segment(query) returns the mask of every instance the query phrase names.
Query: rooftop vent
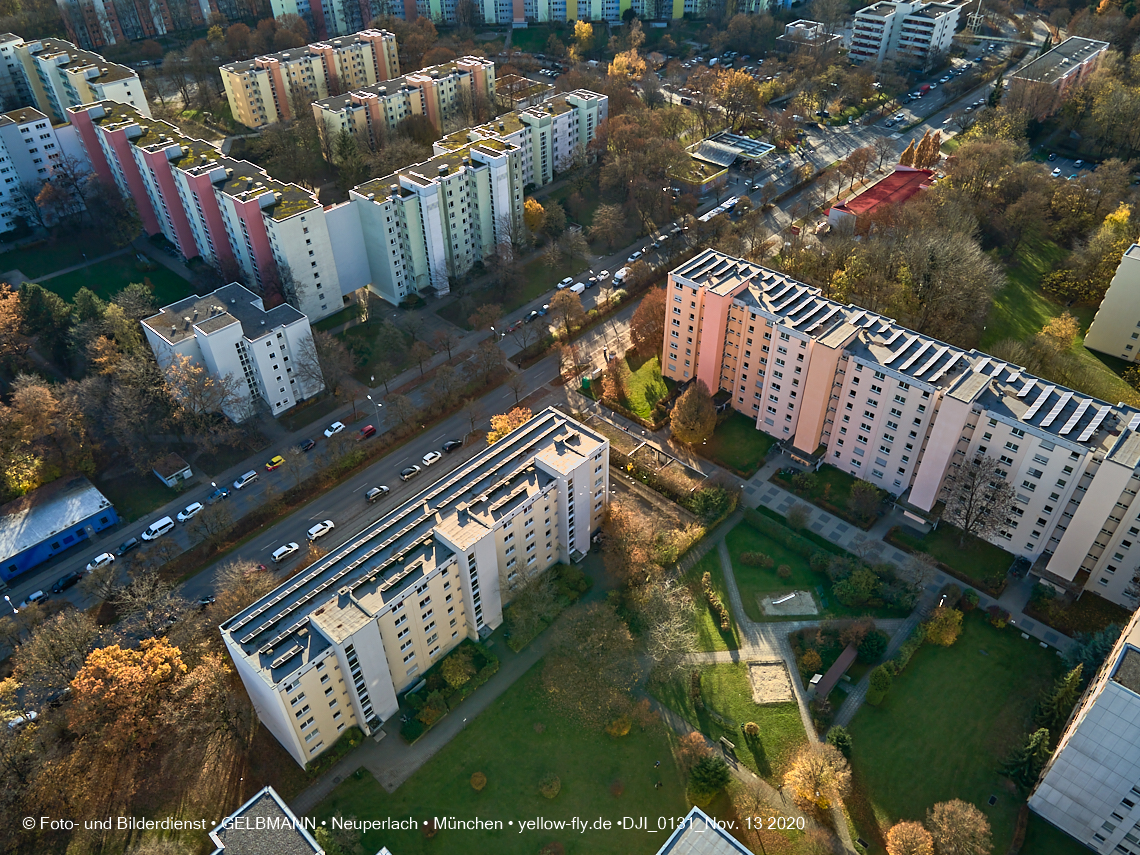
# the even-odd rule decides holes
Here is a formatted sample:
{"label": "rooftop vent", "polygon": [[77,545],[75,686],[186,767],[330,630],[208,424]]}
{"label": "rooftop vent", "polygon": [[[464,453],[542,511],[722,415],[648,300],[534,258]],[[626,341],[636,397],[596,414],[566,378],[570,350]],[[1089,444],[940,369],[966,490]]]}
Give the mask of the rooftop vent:
{"label": "rooftop vent", "polygon": [[177,330],[177,329],[176,325],[172,325],[171,328],[171,334],[172,336],[176,334]]}
{"label": "rooftop vent", "polygon": [[442,176],[448,174],[448,166],[445,164],[441,164],[438,168],[439,175]]}

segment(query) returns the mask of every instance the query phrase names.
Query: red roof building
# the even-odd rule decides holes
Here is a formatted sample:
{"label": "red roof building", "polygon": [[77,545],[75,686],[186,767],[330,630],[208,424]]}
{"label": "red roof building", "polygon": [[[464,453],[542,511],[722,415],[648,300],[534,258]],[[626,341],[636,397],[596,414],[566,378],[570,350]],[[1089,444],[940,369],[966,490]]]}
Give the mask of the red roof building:
{"label": "red roof building", "polygon": [[934,182],[935,172],[929,169],[909,167],[898,165],[892,173],[858,195],[841,204],[833,206],[828,213],[828,222],[835,228],[852,229],[860,218],[883,206],[903,203]]}

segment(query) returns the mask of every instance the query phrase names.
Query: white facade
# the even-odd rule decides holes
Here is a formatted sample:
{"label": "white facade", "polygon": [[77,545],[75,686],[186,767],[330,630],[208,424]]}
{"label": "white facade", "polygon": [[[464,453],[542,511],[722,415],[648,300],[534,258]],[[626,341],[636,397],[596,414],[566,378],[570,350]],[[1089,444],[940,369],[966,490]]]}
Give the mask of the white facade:
{"label": "white facade", "polygon": [[131,106],[147,117],[152,115],[137,73],[131,68],[108,61],[100,55],[77,47],[72,43],[58,39],[44,38],[13,47],[21,63],[26,84],[36,107],[58,123],[67,122],[67,108],[104,100],[113,101]]}
{"label": "white facade", "polygon": [[1094,319],[1085,337],[1085,345],[1091,349],[1133,362],[1140,358],[1140,244],[1133,244],[1124,254]]}
{"label": "white facade", "polygon": [[310,325],[305,315],[285,303],[266,311],[260,298],[236,282],[203,297],[193,296],[165,307],[156,315],[143,320],[143,329],[159,366],[165,369],[180,355],[206,367],[211,376],[232,378],[237,384],[238,399],[224,409],[224,414],[238,423],[252,415],[254,401],[260,397],[275,416],[322,390],[324,384],[315,378],[320,369],[312,364],[314,355]]}
{"label": "white facade", "polygon": [[31,108],[22,108],[0,115],[0,233],[15,229],[22,218],[31,223],[30,209],[34,203],[28,197],[34,198],[46,181],[50,180],[54,166],[68,157],[74,161],[80,173],[91,170],[85,150],[79,140],[74,128],[68,125],[54,127],[47,116]]}
{"label": "white facade", "polygon": [[853,61],[880,64],[886,59],[925,69],[935,64],[950,48],[960,12],[960,6],[943,3],[911,3],[883,0],[855,12],[849,55]]}
{"label": "white facade", "polygon": [[221,626],[224,641],[262,722],[302,766],[332,745],[345,726],[358,725],[369,735],[399,710],[397,696],[418,682],[424,672],[466,638],[481,639],[499,625],[513,589],[557,563],[576,561],[589,549],[590,535],[600,524],[608,494],[608,440],[551,408],[382,516],[375,524]]}
{"label": "white facade", "polygon": [[1123,855],[1140,855],[1140,628],[1135,614],[1099,674],[1095,676],[1071,717],[1052,758],[1028,800],[1030,809],[1097,853],[1119,853]]}

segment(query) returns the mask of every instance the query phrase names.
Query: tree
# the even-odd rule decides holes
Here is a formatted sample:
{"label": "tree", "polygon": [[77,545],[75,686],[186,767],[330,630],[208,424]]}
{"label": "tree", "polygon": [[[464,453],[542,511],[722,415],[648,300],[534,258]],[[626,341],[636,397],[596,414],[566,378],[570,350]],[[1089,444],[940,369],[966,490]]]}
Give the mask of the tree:
{"label": "tree", "polygon": [[534,235],[538,235],[543,229],[546,213],[543,205],[533,198],[527,197],[524,203],[524,222],[528,230]]}
{"label": "tree", "polygon": [[707,755],[696,762],[689,773],[688,787],[690,796],[697,803],[703,802],[707,805],[712,796],[724,789],[731,780],[731,772],[725,761],[721,757],[714,755]]}
{"label": "tree", "polygon": [[702,442],[712,435],[716,422],[716,410],[707,386],[700,380],[696,380],[687,387],[673,408],[671,419],[672,435],[681,442],[690,445]]}
{"label": "tree", "polygon": [[916,159],[916,146],[914,140],[911,140],[900,156],[899,161],[900,165],[909,167],[913,167]]}
{"label": "tree", "polygon": [[14,653],[15,676],[30,695],[42,703],[68,686],[82,667],[88,655],[95,647],[100,636],[100,631],[91,615],[83,611],[69,608],[38,625],[31,633],[29,638]]}
{"label": "tree", "polygon": [[960,634],[963,615],[959,610],[941,606],[936,608],[926,625],[926,639],[934,644],[945,647],[952,646]]}
{"label": "tree", "polygon": [[[191,522],[189,528],[194,535],[209,543],[219,540],[234,525],[234,518],[227,504],[218,503],[205,507]],[[286,453],[286,461],[288,466],[293,449],[289,449]],[[299,475],[294,475],[299,484]]]}
{"label": "tree", "polygon": [[475,376],[481,379],[484,384],[489,383],[492,377],[503,369],[505,357],[496,340],[494,336],[481,342],[476,349],[471,361],[471,370]]}
{"label": "tree", "polygon": [[512,638],[522,640],[533,638],[554,620],[560,610],[558,589],[554,581],[553,575],[550,571],[527,577],[507,585],[511,587],[509,607],[504,614],[505,621]]}
{"label": "tree", "polygon": [[883,656],[889,644],[889,635],[879,630],[872,630],[857,645],[858,660],[869,664],[875,662]]}
{"label": "tree", "polygon": [[958,467],[957,473],[950,476],[949,495],[946,505],[946,519],[960,529],[960,546],[964,546],[967,534],[987,540],[997,532],[1011,512],[1016,494],[1014,489],[1006,480],[998,460],[988,456],[978,456]]}
{"label": "tree", "polygon": [[511,391],[514,397],[516,406],[526,390],[527,384],[525,376],[522,372],[511,373],[506,384]]}
{"label": "tree", "polygon": [[577,61],[587,56],[593,51],[594,37],[594,31],[591,24],[583,20],[577,20],[574,26],[574,44],[572,47],[571,59]]}
{"label": "tree", "polygon": [[716,98],[731,129],[738,130],[748,116],[758,113],[761,105],[761,94],[759,84],[744,70],[724,70],[718,76],[716,86]]}
{"label": "tree", "polygon": [[557,292],[551,300],[549,313],[556,323],[562,326],[564,334],[564,338],[569,339],[572,330],[581,325],[585,319],[585,311],[579,294],[573,292],[568,288]]}
{"label": "tree", "polygon": [[884,162],[896,155],[897,149],[895,141],[886,136],[879,136],[873,141],[872,146],[875,154],[878,158],[878,164],[877,169],[882,170]]}
{"label": "tree", "polygon": [[645,295],[634,312],[630,322],[630,340],[640,356],[661,355],[663,346],[666,321],[666,293],[664,288],[653,288]]}
{"label": "tree", "polygon": [[497,324],[502,316],[502,307],[498,304],[483,304],[477,308],[473,314],[468,318],[468,322],[471,327],[476,330],[487,329]]}
{"label": "tree", "polygon": [[935,804],[927,813],[926,827],[930,833],[938,855],[988,855],[992,850],[992,841],[989,823],[982,812],[973,805],[958,799]]}
{"label": "tree", "polygon": [[582,258],[583,259],[587,258],[589,254],[589,246],[585,238],[579,230],[575,230],[565,232],[560,239],[559,242],[562,254],[568,259]]}
{"label": "tree", "polygon": [[826,738],[826,743],[836,748],[849,760],[853,743],[852,737],[847,729],[841,725],[834,725],[828,732]]}
{"label": "tree", "polygon": [[444,659],[441,665],[441,673],[447,683],[453,690],[457,690],[466,683],[475,675],[476,671],[473,660],[473,650],[470,646],[464,645],[459,647]]}
{"label": "tree", "polygon": [[1050,355],[1054,356],[1066,353],[1071,349],[1080,331],[1080,321],[1067,311],[1061,315],[1053,318],[1048,321],[1034,339],[1034,344]]}
{"label": "tree", "polygon": [[214,614],[226,616],[236,614],[274,589],[278,585],[272,573],[260,570],[259,565],[251,561],[240,559],[222,564],[215,573],[214,582],[214,593],[216,600],[212,608]]}
{"label": "tree", "polygon": [[903,821],[894,825],[888,832],[886,838],[886,847],[888,855],[934,855],[934,847],[932,835],[919,822]]}
{"label": "tree", "polygon": [[882,664],[871,670],[869,677],[869,689],[866,698],[869,704],[876,707],[884,699],[892,684],[892,675]]}
{"label": "tree", "polygon": [[491,420],[491,430],[488,434],[487,439],[489,445],[493,444],[514,430],[522,426],[533,417],[531,410],[525,407],[515,407],[504,414],[492,415]]}
{"label": "tree", "polygon": [[[160,577],[159,569],[167,558],[163,556],[147,565],[136,568],[132,575],[129,583],[118,590],[114,602],[121,615],[146,635],[152,637],[157,636],[164,627],[171,615],[183,610],[185,603],[177,596],[172,585]],[[163,546],[162,540],[153,547]]]}
{"label": "tree", "polygon": [[699,641],[695,630],[693,617],[695,605],[688,589],[666,580],[657,580],[638,589],[632,598],[642,625],[645,629],[646,651],[655,666],[655,672],[665,678],[675,677],[687,668],[690,656],[698,652]]}
{"label": "tree", "polygon": [[310,338],[302,340],[294,369],[300,384],[304,387],[318,389],[325,385],[335,396],[340,394],[355,365],[354,358],[344,343],[333,334],[322,330],[313,330]]}
{"label": "tree", "polygon": [[784,787],[789,790],[795,803],[803,810],[826,812],[849,792],[851,783],[851,773],[847,762],[839,750],[832,745],[816,743],[805,746],[797,753],[784,777]]}
{"label": "tree", "polygon": [[857,517],[867,521],[872,520],[877,516],[881,506],[884,492],[867,481],[857,480],[850,489],[846,507]]}
{"label": "tree", "polygon": [[1049,730],[1045,728],[1041,728],[1028,735],[1024,743],[1013,750],[1002,766],[1002,773],[1013,781],[1026,793],[1033,788],[1052,753]]}
{"label": "tree", "polygon": [[430,346],[422,341],[415,341],[409,352],[409,355],[413,361],[417,362],[422,378],[424,374],[424,363],[429,360],[434,356],[434,352]]}
{"label": "tree", "polygon": [[626,217],[620,205],[614,204],[600,204],[595,211],[592,225],[589,230],[592,238],[604,242],[610,249],[620,240],[624,234],[626,226]]}
{"label": "tree", "polygon": [[1083,665],[1078,664],[1056,681],[1051,691],[1041,700],[1036,716],[1036,723],[1059,737],[1080,695],[1083,670]]}

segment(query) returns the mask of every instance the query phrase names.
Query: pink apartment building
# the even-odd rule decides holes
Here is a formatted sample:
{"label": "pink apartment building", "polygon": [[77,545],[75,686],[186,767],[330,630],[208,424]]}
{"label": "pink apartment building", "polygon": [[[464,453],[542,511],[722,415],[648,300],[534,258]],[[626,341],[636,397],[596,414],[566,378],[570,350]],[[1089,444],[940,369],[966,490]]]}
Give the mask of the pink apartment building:
{"label": "pink apartment building", "polygon": [[1140,505],[1140,411],[1121,405],[1110,405],[1037,378],[1015,365],[974,350],[966,351],[906,329],[887,317],[824,298],[818,290],[751,262],[708,250],[669,273],[662,373],[680,382],[699,378],[713,391],[730,393],[733,408],[755,420],[756,428],[780,439],[793,458],[808,464],[828,463],[897,495],[899,508],[919,522],[933,519],[960,462],[978,455],[994,457],[1017,491],[1016,507],[993,542],[1034,562],[1034,572],[1061,589],[1088,589],[1132,609],[1138,604],[1132,578],[1140,561]]}

